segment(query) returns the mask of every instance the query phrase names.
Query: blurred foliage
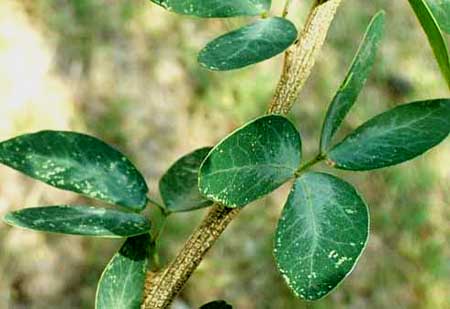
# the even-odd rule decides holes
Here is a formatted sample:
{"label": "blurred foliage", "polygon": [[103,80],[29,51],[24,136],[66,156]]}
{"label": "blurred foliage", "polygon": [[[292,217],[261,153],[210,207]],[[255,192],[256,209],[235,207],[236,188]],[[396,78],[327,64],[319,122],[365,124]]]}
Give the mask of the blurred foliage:
{"label": "blurred foliage", "polygon": [[[93,134],[115,145],[130,156],[146,175],[152,191],[156,195],[157,180],[177,157],[196,148],[212,144],[243,122],[264,112],[274,90],[281,69],[282,57],[277,58],[247,69],[223,73],[205,72],[196,62],[196,53],[210,39],[241,24],[241,18],[232,21],[206,20],[176,16],[147,1],[93,0],[1,0],[0,8],[0,138],[5,139],[23,133],[44,129],[71,129]],[[275,267],[271,252],[273,232],[288,190],[286,186],[251,207],[246,208],[225,233],[184,289],[174,308],[194,308],[213,299],[225,299],[238,308],[450,308],[449,219],[450,146],[448,142],[415,161],[390,169],[361,174],[338,173],[359,187],[370,206],[373,231],[368,248],[354,272],[337,291],[323,300],[312,304],[302,303],[289,291]],[[370,17],[382,7],[387,13],[387,34],[372,75],[341,133],[347,132],[371,116],[399,103],[418,99],[449,96],[424,35],[405,1],[369,1],[344,1],[333,25],[328,41],[291,117],[301,130],[306,157],[316,151],[322,118],[330,100],[342,80]],[[92,308],[97,278],[121,242],[46,235],[11,228],[0,223],[0,308]],[[4,167],[0,167],[0,212],[30,206],[80,202],[80,198],[32,181]],[[169,261],[204,215],[205,210],[173,216],[165,230],[161,247],[164,261]],[[310,1],[295,1],[289,17],[299,25],[304,21]],[[275,1],[275,12],[280,12],[284,1]]]}

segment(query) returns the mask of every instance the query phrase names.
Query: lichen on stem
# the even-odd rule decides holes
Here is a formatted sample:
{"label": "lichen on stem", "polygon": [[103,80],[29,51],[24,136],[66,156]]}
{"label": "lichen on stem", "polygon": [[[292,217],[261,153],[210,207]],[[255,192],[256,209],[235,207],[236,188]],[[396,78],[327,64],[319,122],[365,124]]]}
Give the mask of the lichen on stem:
{"label": "lichen on stem", "polygon": [[305,26],[302,31],[299,38],[295,44],[287,50],[282,73],[273,98],[269,108],[269,113],[286,114],[288,113],[297,99],[302,88],[309,76],[325,40],[331,23],[340,4],[341,0],[320,1],[318,0],[312,8],[307,18]]}
{"label": "lichen on stem", "polygon": [[[157,273],[149,272],[144,293],[144,298],[141,309],[158,309],[167,308],[184,286],[187,281],[212,246],[229,224],[240,212],[239,208],[228,208],[215,203],[200,225],[188,239],[174,260],[163,270]],[[302,87],[309,76],[316,59],[323,44],[334,16],[341,0],[316,0],[309,14],[305,25],[298,40],[285,54],[285,60],[282,74],[273,99],[268,109],[268,113],[287,114],[296,100]]]}

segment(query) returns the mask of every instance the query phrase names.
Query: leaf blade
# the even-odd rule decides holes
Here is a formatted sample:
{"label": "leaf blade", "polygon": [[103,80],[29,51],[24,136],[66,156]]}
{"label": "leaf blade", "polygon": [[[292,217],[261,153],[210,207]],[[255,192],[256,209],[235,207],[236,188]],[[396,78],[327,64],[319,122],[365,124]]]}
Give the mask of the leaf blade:
{"label": "leaf blade", "polygon": [[287,283],[297,296],[307,300],[316,300],[325,296],[338,286],[353,270],[367,243],[369,230],[369,216],[367,206],[354,188],[346,182],[334,176],[323,173],[309,172],[297,179],[285,205],[277,227],[275,242],[274,253],[277,265]]}
{"label": "leaf blade", "polygon": [[446,81],[450,90],[450,58],[446,41],[444,38],[438,23],[433,15],[433,14],[425,0],[408,0],[411,6],[422,27],[425,32],[441,71]]}
{"label": "leaf blade", "polygon": [[323,125],[320,142],[320,150],[323,154],[330,145],[332,139],[347,114],[355,102],[360,92],[363,87],[375,61],[376,54],[384,32],[385,13],[381,11],[374,16],[369,24],[345,79],[329,106]]}
{"label": "leaf blade", "polygon": [[261,20],[225,34],[208,43],[200,52],[198,56],[198,62],[204,67],[210,70],[224,71],[242,68],[271,58],[284,51],[294,42],[297,37],[297,31],[294,25],[286,19],[277,17],[274,17]]}
{"label": "leaf blade", "polygon": [[450,34],[450,0],[426,0],[426,1],[436,20],[440,26],[442,30],[449,34]]}
{"label": "leaf blade", "polygon": [[22,135],[0,143],[0,162],[33,178],[58,188],[83,194],[89,197],[136,210],[141,210],[146,207],[148,189],[144,179],[132,163],[119,152],[99,139],[83,134],[64,131],[43,131],[35,133]]}
{"label": "leaf blade", "polygon": [[213,147],[205,147],[196,150],[182,157],[173,164],[162,177],[159,183],[159,188],[161,196],[164,202],[165,207],[169,212],[180,212],[193,210],[210,206],[212,202],[204,197],[199,191],[198,184],[198,175],[201,164]]}
{"label": "leaf blade", "polygon": [[268,11],[271,5],[271,0],[210,0],[206,1],[202,0],[150,0],[156,4],[159,5],[168,10],[179,14],[196,16],[206,18],[221,18],[243,16],[255,16],[260,15]]}
{"label": "leaf blade", "polygon": [[374,117],[356,129],[342,141],[332,148],[327,156],[332,165],[339,169],[352,170],[367,170],[380,168],[402,163],[422,154],[442,141],[448,136],[450,129],[450,99],[437,99],[426,101],[420,101],[402,105]]}
{"label": "leaf blade", "polygon": [[199,181],[200,192],[213,201],[221,203],[229,207],[242,207],[274,190],[293,177],[300,163],[301,157],[301,142],[299,134],[294,125],[284,117],[277,115],[269,115],[255,119],[233,132],[216,145],[205,160],[200,168]]}
{"label": "leaf blade", "polygon": [[8,213],[4,218],[5,222],[14,226],[37,231],[64,234],[95,237],[114,238],[130,237],[146,233],[150,230],[150,222],[144,217],[140,215],[132,213],[127,213],[117,210],[76,205],[61,205],[59,206],[52,206],[28,208]]}
{"label": "leaf blade", "polygon": [[138,309],[141,305],[149,260],[151,239],[150,235],[147,233],[142,235],[133,237],[127,239],[121,248],[113,257],[105,268],[97,286],[95,308],[100,309],[114,308],[127,309]]}

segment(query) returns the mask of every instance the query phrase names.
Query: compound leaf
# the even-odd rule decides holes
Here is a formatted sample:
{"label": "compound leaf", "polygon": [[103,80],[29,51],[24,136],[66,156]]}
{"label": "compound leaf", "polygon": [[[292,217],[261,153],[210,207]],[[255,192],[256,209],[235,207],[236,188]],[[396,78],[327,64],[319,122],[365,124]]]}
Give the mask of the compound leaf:
{"label": "compound leaf", "polygon": [[207,44],[200,52],[198,58],[198,62],[203,66],[211,70],[216,70],[221,71],[237,69],[271,58],[287,49],[293,43],[297,37],[297,31],[294,25],[286,19],[277,17],[273,17],[260,20],[254,23],[243,27],[219,37]]}
{"label": "compound leaf", "polygon": [[153,2],[170,11],[180,14],[197,16],[198,17],[211,18],[218,17],[220,18],[242,16],[252,16],[261,15],[267,12],[270,8],[271,4],[271,0],[192,0],[150,0]]}
{"label": "compound leaf", "polygon": [[442,33],[438,23],[432,12],[430,8],[425,0],[409,0],[409,2],[414,11],[428,38],[430,44],[434,53],[436,59],[449,88],[450,88],[450,58],[446,41]]}
{"label": "compound leaf", "polygon": [[184,156],[174,163],[163,176],[159,183],[159,189],[166,208],[168,212],[177,212],[188,211],[209,206],[213,203],[204,197],[199,191],[198,186],[198,175],[201,164],[212,148],[210,147],[206,147],[194,151]]}
{"label": "compound leaf", "polygon": [[379,12],[373,18],[368,27],[351,66],[344,81],[332,101],[327,112],[325,120],[323,125],[320,143],[320,150],[322,153],[327,150],[334,135],[338,129],[346,115],[354,104],[359,94],[365,83],[374,63],[376,54],[383,34],[385,16],[385,12]]}
{"label": "compound leaf", "polygon": [[297,296],[307,300],[316,300],[323,297],[336,287],[353,269],[368,240],[369,216],[367,206],[353,187],[346,182],[332,175],[321,173],[311,172],[303,175],[297,179],[284,207],[276,232],[274,253],[277,265],[287,283]]}
{"label": "compound leaf", "polygon": [[135,210],[141,210],[146,207],[148,189],[144,179],[131,162],[115,149],[94,137],[73,132],[53,131],[42,131],[37,133],[23,135],[0,143],[0,162],[13,168],[29,176],[61,189],[77,192],[93,198]]}
{"label": "compound leaf", "polygon": [[123,309],[139,309],[143,298],[143,294],[151,247],[151,236],[147,233],[139,236],[128,238],[119,251],[115,254],[106,267],[99,281],[96,296],[96,309],[108,309],[112,308]]}
{"label": "compound leaf", "polygon": [[338,144],[331,149],[327,156],[331,164],[338,168],[348,170],[369,170],[394,165],[406,161],[418,156],[438,144],[447,137],[450,131],[450,99],[435,99],[437,100],[421,101],[399,106],[381,114],[373,118],[358,128]]}
{"label": "compound leaf", "polygon": [[200,190],[207,198],[230,207],[241,207],[271,192],[293,177],[300,163],[301,155],[301,142],[299,134],[294,125],[284,117],[276,115],[268,115],[256,119],[239,128],[224,139],[211,151],[203,163],[200,169],[199,184]]}
{"label": "compound leaf", "polygon": [[144,217],[140,215],[111,209],[73,205],[63,205],[61,206],[52,206],[28,208],[8,213],[4,218],[5,222],[11,225],[27,229],[53,233],[110,238],[116,238],[129,237],[147,233],[150,229],[150,222]]}

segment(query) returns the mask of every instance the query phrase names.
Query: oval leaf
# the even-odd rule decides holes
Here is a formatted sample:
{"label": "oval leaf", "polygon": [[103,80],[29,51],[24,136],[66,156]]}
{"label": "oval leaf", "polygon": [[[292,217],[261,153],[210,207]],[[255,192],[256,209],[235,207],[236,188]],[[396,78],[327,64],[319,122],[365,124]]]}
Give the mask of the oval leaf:
{"label": "oval leaf", "polygon": [[271,5],[271,0],[207,0],[209,1],[201,0],[150,0],[168,10],[179,14],[190,15],[207,18],[218,17],[253,16],[260,15],[268,11]]}
{"label": "oval leaf", "polygon": [[276,232],[274,254],[279,269],[287,283],[297,296],[307,300],[316,300],[323,297],[336,287],[353,269],[366,244],[368,238],[369,218],[367,206],[353,187],[346,182],[334,176],[321,173],[307,173],[297,179],[285,205]]}
{"label": "oval leaf", "polygon": [[64,206],[53,206],[30,208],[24,209],[9,213],[4,217],[4,221],[10,225],[33,230],[46,232],[98,237],[113,238],[129,237],[147,233],[150,229],[150,222],[144,217],[138,214],[121,212],[116,210],[93,207],[79,206]]}
{"label": "oval leaf", "polygon": [[200,309],[232,309],[233,307],[222,300],[217,300],[208,303],[200,307]]}
{"label": "oval leaf", "polygon": [[159,189],[166,208],[168,212],[179,212],[188,211],[205,207],[212,205],[213,202],[207,199],[199,192],[198,185],[198,177],[200,166],[212,148],[210,147],[206,147],[197,150],[186,155],[173,164],[161,179],[159,183]]}
{"label": "oval leaf", "polygon": [[73,132],[51,131],[43,131],[33,134],[26,134],[0,143],[0,162],[13,168],[29,176],[61,189],[77,192],[93,198],[132,209],[141,210],[146,207],[148,189],[144,179],[131,162],[115,149],[100,140],[90,136]]}
{"label": "oval leaf", "polygon": [[356,55],[344,81],[332,101],[328,109],[325,120],[323,125],[320,143],[320,150],[323,154],[327,150],[334,135],[345,117],[355,102],[360,92],[363,87],[375,61],[375,57],[383,35],[385,15],[385,12],[379,12],[374,16],[367,29],[364,38],[360,45]]}
{"label": "oval leaf", "polygon": [[287,19],[276,17],[259,20],[252,24],[248,25],[219,37],[206,45],[199,54],[198,61],[201,65],[211,70],[216,70],[220,71],[237,69],[271,58],[287,49],[293,43],[297,37],[297,31],[294,25]]}
{"label": "oval leaf", "polygon": [[415,13],[427,36],[441,71],[445,78],[448,86],[450,89],[450,58],[446,41],[443,36],[438,23],[435,18],[430,8],[424,0],[408,0]]}
{"label": "oval leaf", "polygon": [[127,239],[122,247],[113,257],[105,269],[99,281],[96,296],[96,309],[109,309],[113,308],[122,309],[139,309],[141,305],[149,260],[151,239],[149,233]]}
{"label": "oval leaf", "polygon": [[236,130],[218,144],[209,154],[203,163],[200,169],[199,184],[200,190],[204,195],[212,200],[223,204],[229,207],[241,207],[271,192],[293,177],[300,163],[301,157],[301,140],[298,132],[292,123],[284,117],[276,115],[268,115],[257,119]]}
{"label": "oval leaf", "polygon": [[331,164],[338,168],[348,170],[370,170],[398,164],[420,155],[439,143],[447,137],[450,131],[450,99],[438,99],[437,100],[423,101],[402,105],[379,115],[373,118],[358,128],[332,149],[327,156]]}
{"label": "oval leaf", "polygon": [[426,2],[429,6],[435,18],[443,31],[450,34],[450,0],[426,0]]}

